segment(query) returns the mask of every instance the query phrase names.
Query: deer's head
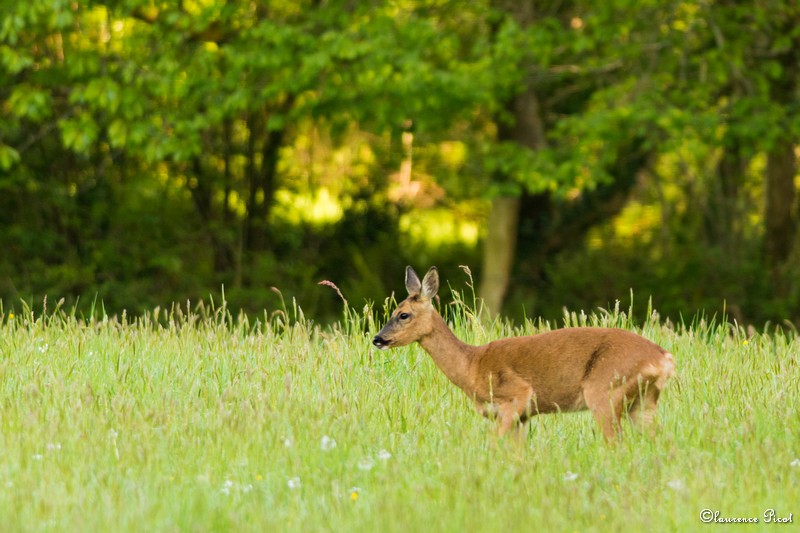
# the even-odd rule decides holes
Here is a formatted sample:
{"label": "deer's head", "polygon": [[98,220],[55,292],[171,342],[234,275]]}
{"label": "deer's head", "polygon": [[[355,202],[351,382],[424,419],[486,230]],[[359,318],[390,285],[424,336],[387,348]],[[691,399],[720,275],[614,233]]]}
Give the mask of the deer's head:
{"label": "deer's head", "polygon": [[373,339],[373,344],[380,349],[385,349],[407,345],[419,340],[430,333],[432,328],[432,317],[436,312],[432,304],[432,300],[439,288],[438,269],[432,266],[421,281],[412,267],[408,266],[406,270],[405,281],[409,296],[399,304],[392,314],[391,318]]}

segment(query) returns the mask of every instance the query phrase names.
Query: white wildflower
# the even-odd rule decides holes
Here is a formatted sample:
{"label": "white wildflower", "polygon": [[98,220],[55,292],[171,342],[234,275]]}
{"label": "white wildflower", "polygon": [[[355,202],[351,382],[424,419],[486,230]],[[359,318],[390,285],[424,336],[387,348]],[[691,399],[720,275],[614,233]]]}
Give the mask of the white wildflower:
{"label": "white wildflower", "polygon": [[795,458],[790,462],[790,466],[794,467],[795,468],[800,468],[800,458]]}
{"label": "white wildflower", "polygon": [[337,443],[334,439],[326,435],[321,438],[321,448],[323,451],[327,451],[331,450],[336,447]]}
{"label": "white wildflower", "polygon": [[359,461],[358,466],[360,470],[368,471],[372,469],[374,465],[373,461],[369,458],[364,458]]}
{"label": "white wildflower", "polygon": [[384,449],[381,449],[378,453],[378,458],[383,461],[385,461],[389,460],[392,456],[392,454],[388,451]]}
{"label": "white wildflower", "polygon": [[683,491],[685,488],[685,484],[682,480],[678,479],[674,479],[667,482],[667,486],[673,490],[678,491]]}
{"label": "white wildflower", "polygon": [[580,476],[576,473],[574,473],[570,471],[567,471],[563,478],[564,481],[568,481],[569,482],[574,481]]}
{"label": "white wildflower", "polygon": [[301,484],[300,478],[298,477],[292,477],[294,478],[290,478],[287,482],[288,487],[293,490],[296,489],[300,488]]}

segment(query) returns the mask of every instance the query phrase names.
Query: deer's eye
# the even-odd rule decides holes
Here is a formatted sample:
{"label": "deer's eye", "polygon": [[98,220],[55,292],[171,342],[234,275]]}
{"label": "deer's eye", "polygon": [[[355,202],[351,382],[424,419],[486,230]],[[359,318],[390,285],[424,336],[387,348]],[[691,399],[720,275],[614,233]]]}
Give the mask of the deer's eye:
{"label": "deer's eye", "polygon": [[412,316],[408,313],[407,313],[403,312],[405,313],[400,313],[399,318],[402,320],[406,320]]}

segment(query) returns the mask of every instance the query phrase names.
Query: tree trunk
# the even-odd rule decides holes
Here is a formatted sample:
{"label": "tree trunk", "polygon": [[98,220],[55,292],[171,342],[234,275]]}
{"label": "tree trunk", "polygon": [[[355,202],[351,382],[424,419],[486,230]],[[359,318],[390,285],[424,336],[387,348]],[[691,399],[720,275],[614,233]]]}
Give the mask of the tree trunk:
{"label": "tree trunk", "polygon": [[218,274],[223,274],[229,271],[233,258],[230,243],[225,234],[227,229],[223,224],[221,228],[218,216],[215,212],[213,197],[214,187],[212,183],[213,177],[204,167],[199,156],[192,159],[192,169],[197,182],[197,186],[189,189],[212,246],[214,271]]}
{"label": "tree trunk", "polygon": [[[795,208],[795,189],[794,180],[797,173],[797,160],[793,135],[785,133],[778,138],[767,155],[765,183],[765,211],[764,218],[765,230],[764,253],[766,262],[771,272],[775,295],[786,297],[790,285],[785,277],[785,267],[792,251],[795,238],[797,223]],[[787,116],[791,116],[789,109],[796,105],[796,95],[800,80],[797,65],[799,57],[796,46],[790,46],[786,51],[778,56],[784,75],[772,82],[770,88],[770,96],[773,102],[777,103],[787,110]],[[787,35],[797,23],[790,17],[783,19],[779,27]],[[788,120],[784,119],[777,124],[783,132],[790,131],[791,127]]]}
{"label": "tree trunk", "polygon": [[[520,196],[504,196],[493,199],[489,216],[483,262],[483,270],[479,293],[484,302],[485,308],[491,315],[497,315],[501,310],[510,282],[516,248],[520,201]],[[527,87],[523,92],[515,96],[508,107],[515,122],[510,126],[500,122],[498,130],[498,141],[512,141],[527,149],[538,150],[545,146],[545,132],[538,98],[531,87]],[[499,180],[508,179],[503,176],[498,176]]]}
{"label": "tree trunk", "polygon": [[[249,174],[249,184],[248,207],[246,222],[246,249],[251,252],[259,251],[269,248],[269,225],[268,220],[274,200],[279,149],[283,140],[283,130],[268,132],[263,139],[261,149],[261,165],[257,166],[251,161],[248,168]],[[250,158],[255,158],[255,152],[252,147],[247,150],[251,152]]]}
{"label": "tree trunk", "polygon": [[258,133],[264,126],[264,121],[259,113],[253,113],[247,117],[248,138],[246,147],[247,167],[246,173],[247,177],[248,191],[246,203],[246,212],[243,228],[243,246],[245,251],[248,252],[254,248],[254,244],[257,221],[256,207],[258,196],[258,168],[256,160],[257,148],[257,139]]}
{"label": "tree trunk", "polygon": [[485,307],[493,316],[500,312],[510,281],[510,277],[516,245],[520,202],[520,197],[499,197],[492,200],[491,209],[488,219],[488,228],[484,252],[482,281],[479,292]]}
{"label": "tree trunk", "polygon": [[[280,151],[285,139],[286,130],[284,128],[267,130],[267,114],[249,118],[249,137],[247,147],[247,155],[249,159],[247,168],[248,186],[247,212],[245,223],[244,245],[247,252],[257,252],[270,248],[269,224],[268,220],[273,206],[275,193],[277,189],[277,173]],[[279,112],[286,112],[291,104],[290,100]],[[257,155],[260,155],[260,165],[256,164]],[[260,130],[265,130],[262,135]]]}
{"label": "tree trunk", "polygon": [[710,188],[704,216],[704,220],[706,228],[706,243],[711,246],[719,246],[729,261],[738,261],[743,229],[743,222],[744,214],[741,208],[740,191],[747,167],[748,160],[744,155],[740,145],[734,138],[730,138],[723,146],[723,150],[716,169],[716,179],[710,181]]}
{"label": "tree trunk", "polygon": [[765,203],[765,258],[774,275],[778,274],[789,257],[793,246],[797,222],[794,212],[795,204],[795,188],[794,181],[797,170],[797,164],[793,143],[787,139],[781,139],[767,155]]}
{"label": "tree trunk", "polygon": [[[493,199],[489,216],[483,263],[483,271],[478,295],[483,299],[486,311],[493,315],[498,314],[501,310],[510,282],[517,241],[517,230],[520,208],[520,196],[503,196]],[[501,119],[497,120],[499,142],[509,141],[531,150],[537,150],[545,147],[545,131],[540,103],[531,81],[526,79],[523,89],[509,100],[506,106],[507,110],[512,117],[512,123],[508,124]],[[527,28],[535,22],[534,1],[506,0],[496,0],[495,5],[498,9],[506,12],[521,28]],[[500,181],[508,181],[508,176],[495,176]]]}

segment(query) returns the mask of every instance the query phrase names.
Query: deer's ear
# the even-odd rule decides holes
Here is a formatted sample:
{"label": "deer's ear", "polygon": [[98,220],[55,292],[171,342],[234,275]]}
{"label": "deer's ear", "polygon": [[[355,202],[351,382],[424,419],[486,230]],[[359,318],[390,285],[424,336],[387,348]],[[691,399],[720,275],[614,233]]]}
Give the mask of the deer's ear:
{"label": "deer's ear", "polygon": [[406,266],[405,280],[406,288],[410,296],[411,295],[416,295],[420,293],[422,286],[418,276],[411,266]]}
{"label": "deer's ear", "polygon": [[438,267],[432,266],[425,275],[422,282],[422,288],[420,294],[422,298],[430,300],[436,295],[439,287]]}

